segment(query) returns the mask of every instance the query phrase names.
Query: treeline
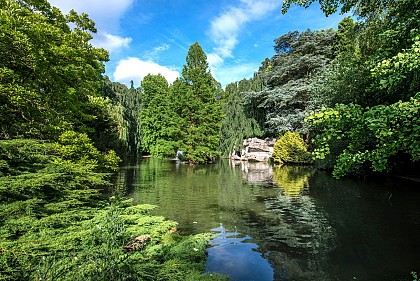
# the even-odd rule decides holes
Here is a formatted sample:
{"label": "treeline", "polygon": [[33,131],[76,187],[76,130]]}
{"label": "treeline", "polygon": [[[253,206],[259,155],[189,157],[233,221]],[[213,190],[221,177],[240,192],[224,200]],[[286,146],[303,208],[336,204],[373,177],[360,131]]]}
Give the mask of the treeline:
{"label": "treeline", "polygon": [[[148,120],[146,115],[142,132],[140,116],[148,111],[141,111],[148,92],[112,82],[104,75],[104,62],[108,60],[108,51],[91,46],[90,41],[96,31],[94,24],[87,15],[74,12],[64,15],[45,0],[1,0],[0,5],[0,280],[205,280],[224,279],[215,275],[203,275],[206,246],[211,236],[207,234],[183,237],[175,230],[176,223],[148,215],[151,206],[134,206],[113,190],[110,177],[117,170],[122,158],[138,155],[147,145],[145,134]],[[186,148],[201,148],[202,143],[215,143],[205,134],[219,129],[208,122],[215,111],[206,107],[208,102],[216,100],[215,96],[204,95],[199,100],[197,93],[213,91],[217,86],[206,71],[202,81],[201,72],[186,66],[183,80],[179,80],[176,85],[190,94],[197,103],[191,104],[207,116],[194,116],[185,112],[180,99],[175,112],[183,118],[183,130],[179,134],[185,137],[198,131],[206,135],[187,143]],[[196,155],[204,160],[213,156],[205,150]],[[187,65],[198,63],[194,58]]]}
{"label": "treeline", "polygon": [[[304,138],[320,166],[327,169],[332,169],[335,176],[339,177],[349,174],[357,175],[375,173],[398,172],[408,168],[415,172],[420,156],[419,94],[420,36],[420,4],[418,0],[380,1],[370,3],[340,0],[320,3],[324,12],[329,15],[341,7],[343,13],[352,11],[359,20],[355,21],[349,17],[345,18],[339,23],[337,31],[329,30],[290,32],[276,39],[274,47],[275,53],[273,57],[265,60],[253,78],[228,85],[226,91],[230,100],[243,105],[241,109],[232,108],[245,116],[238,119],[230,115],[231,123],[237,122],[237,127],[242,124],[258,124],[262,131],[261,136],[278,137],[289,131],[298,132]],[[240,145],[242,136],[234,134],[235,126],[231,126],[224,134],[230,140],[225,142]],[[285,13],[292,2],[306,7],[314,1],[292,1],[284,1],[283,10]],[[248,131],[249,125],[245,125],[244,131]],[[238,120],[251,120],[244,123]]]}

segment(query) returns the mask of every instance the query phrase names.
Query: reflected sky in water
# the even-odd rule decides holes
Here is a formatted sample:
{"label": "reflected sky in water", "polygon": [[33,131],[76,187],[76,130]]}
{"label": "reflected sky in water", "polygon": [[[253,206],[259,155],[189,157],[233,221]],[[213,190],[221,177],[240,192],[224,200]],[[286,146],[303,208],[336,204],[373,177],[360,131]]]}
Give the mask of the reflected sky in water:
{"label": "reflected sky in water", "polygon": [[269,281],[273,280],[273,270],[269,262],[258,252],[259,246],[250,242],[252,238],[248,235],[243,235],[238,232],[228,232],[221,223],[218,228],[211,229],[211,232],[218,233],[217,237],[212,240],[210,244],[211,247],[207,250],[208,256],[206,264],[206,271],[211,272],[217,272],[229,275],[231,281]]}
{"label": "reflected sky in water", "polygon": [[213,231],[220,233],[211,243],[212,247],[208,249],[207,271],[215,271],[231,275],[233,280],[374,280],[411,280],[410,271],[420,272],[420,195],[420,187],[409,183],[386,180],[367,182],[348,180],[335,180],[325,173],[317,171],[310,167],[278,167],[265,164],[222,161],[212,165],[177,165],[172,161],[152,159],[145,159],[138,165],[122,169],[116,181],[116,188],[126,192],[137,203],[150,203],[158,206],[154,214],[163,215],[179,223],[178,228],[181,233],[188,234]]}

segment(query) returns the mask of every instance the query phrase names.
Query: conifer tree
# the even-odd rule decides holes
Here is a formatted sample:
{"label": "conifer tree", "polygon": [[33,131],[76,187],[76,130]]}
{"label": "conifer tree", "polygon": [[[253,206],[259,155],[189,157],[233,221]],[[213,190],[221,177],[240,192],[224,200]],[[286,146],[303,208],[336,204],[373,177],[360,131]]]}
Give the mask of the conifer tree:
{"label": "conifer tree", "polygon": [[184,135],[180,148],[185,150],[188,161],[193,162],[208,162],[221,154],[218,150],[222,115],[220,100],[222,91],[220,85],[212,76],[208,68],[207,58],[200,45],[197,42],[190,46],[182,72],[182,79],[173,85],[182,91],[178,93],[174,92],[174,97],[178,102],[177,112],[182,121],[180,122]]}
{"label": "conifer tree", "polygon": [[159,75],[147,75],[143,80],[141,84],[142,88],[142,106],[140,115],[142,142],[142,148],[144,152],[148,152],[155,156],[174,156],[178,147],[177,141],[179,138],[179,126],[177,121],[178,119],[174,112],[172,104],[170,100],[168,82],[162,75],[158,74]]}

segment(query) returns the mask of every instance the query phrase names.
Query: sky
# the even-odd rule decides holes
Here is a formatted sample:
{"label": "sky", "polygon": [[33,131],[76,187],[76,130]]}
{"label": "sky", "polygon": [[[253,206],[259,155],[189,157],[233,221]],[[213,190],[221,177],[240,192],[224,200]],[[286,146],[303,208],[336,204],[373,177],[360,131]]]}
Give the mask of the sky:
{"label": "sky", "polygon": [[274,39],[293,30],[304,31],[331,28],[336,28],[343,16],[338,14],[327,17],[322,13],[317,3],[306,9],[293,5],[286,15],[281,14],[281,0],[130,0],[50,0],[51,4],[57,7],[66,15],[72,8],[79,13],[87,13],[95,22],[98,31],[91,42],[93,46],[107,49],[110,54],[110,61],[106,63],[106,74],[111,80],[129,85],[132,80],[137,87],[146,74],[161,74],[171,83],[181,75],[189,47],[197,41],[206,54],[211,73],[224,87],[229,83],[252,77],[266,57],[271,58],[274,54]]}

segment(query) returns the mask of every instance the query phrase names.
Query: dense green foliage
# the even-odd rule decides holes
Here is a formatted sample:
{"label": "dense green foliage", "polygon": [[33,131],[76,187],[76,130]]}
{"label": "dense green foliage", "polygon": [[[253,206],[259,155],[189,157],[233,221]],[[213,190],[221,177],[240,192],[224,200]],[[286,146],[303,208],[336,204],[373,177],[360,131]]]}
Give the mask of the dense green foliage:
{"label": "dense green foliage", "polygon": [[379,172],[388,172],[405,165],[415,165],[419,159],[419,99],[418,95],[420,91],[419,60],[420,44],[419,40],[420,16],[419,1],[413,0],[388,2],[382,7],[377,7],[372,3],[366,6],[372,10],[368,16],[356,9],[355,11],[364,20],[355,24],[351,19],[347,18],[339,24],[337,56],[333,67],[320,74],[315,81],[318,86],[316,95],[323,104],[330,107],[312,115],[308,120],[316,131],[314,155],[319,159],[326,159],[325,166],[334,168],[334,175],[338,177],[353,173],[360,174],[368,171]]}
{"label": "dense green foliage", "polygon": [[144,151],[156,156],[175,156],[177,150],[185,151],[185,160],[191,163],[204,163],[212,161],[221,154],[219,150],[220,130],[222,119],[221,101],[222,95],[222,90],[219,83],[213,78],[209,70],[206,55],[197,42],[190,46],[182,73],[182,77],[177,79],[168,89],[168,84],[164,77],[160,75],[155,76],[151,75],[145,77],[142,83],[142,108],[140,118],[142,137],[142,147]]}
{"label": "dense green foliage", "polygon": [[200,273],[203,269],[204,251],[210,236],[205,234],[188,237],[180,237],[174,230],[176,223],[165,220],[161,217],[154,217],[146,214],[153,206],[133,206],[128,202],[118,202],[113,196],[108,204],[99,190],[107,187],[109,174],[103,172],[116,167],[118,162],[116,156],[111,154],[102,154],[92,146],[86,135],[69,132],[62,135],[59,144],[33,140],[13,140],[0,142],[1,173],[8,176],[0,177],[0,212],[1,216],[0,249],[0,275],[2,280],[128,280],[200,280]]}
{"label": "dense green foliage", "polygon": [[177,141],[179,141],[181,135],[178,121],[179,119],[174,110],[170,96],[168,83],[164,77],[160,75],[155,76],[151,75],[147,75],[143,80],[141,84],[142,90],[142,104],[140,116],[141,126],[141,130],[142,150],[149,152],[155,156],[174,156],[179,146]]}
{"label": "dense green foliage", "polygon": [[246,108],[250,118],[254,118],[263,130],[265,136],[275,137],[284,132],[292,130],[307,134],[308,129],[303,119],[318,105],[310,100],[310,93],[312,86],[308,78],[326,67],[334,56],[333,46],[336,32],[330,29],[318,31],[290,32],[276,39],[274,48],[276,53],[272,58],[264,61],[259,71],[249,83],[256,86],[244,90],[243,95],[246,101]]}
{"label": "dense green foliage", "polygon": [[307,147],[304,141],[301,137],[298,132],[292,132],[288,131],[281,136],[274,146],[273,157],[275,163],[284,164],[282,163],[291,164],[307,164],[311,163],[311,154],[307,151]]}
{"label": "dense green foliage", "polygon": [[197,42],[190,46],[186,59],[186,63],[183,68],[181,82],[182,80],[181,92],[175,92],[174,99],[180,99],[175,104],[175,109],[180,117],[180,126],[185,135],[182,141],[182,148],[186,153],[187,160],[191,162],[209,162],[221,155],[218,149],[222,114],[220,101],[222,93],[220,85],[212,76],[208,68],[207,57],[200,45]]}
{"label": "dense green foliage", "polygon": [[5,0],[0,3],[0,213],[0,280],[203,280],[226,279],[215,275],[203,274],[206,244],[210,238],[209,234],[181,237],[174,228],[176,224],[161,217],[150,216],[146,213],[152,206],[133,206],[130,202],[119,199],[119,194],[107,199],[114,192],[111,186],[111,176],[118,168],[121,159],[116,155],[136,157],[141,147],[140,124],[141,95],[139,90],[112,82],[102,75],[108,54],[105,50],[96,48],[89,43],[95,30],[94,23],[84,14],[79,15],[72,11],[66,17],[44,0]]}
{"label": "dense green foliage", "polygon": [[116,148],[119,153],[134,159],[138,155],[141,149],[140,116],[140,108],[141,104],[140,95],[140,89],[128,88],[124,85],[117,82],[112,82],[105,76],[102,81],[100,89],[101,96],[106,97],[104,103],[102,97],[95,98],[103,104],[103,117],[99,116],[94,120],[94,124],[99,124],[103,125],[90,136],[98,146],[106,148],[111,147]]}
{"label": "dense green foliage", "polygon": [[221,130],[220,149],[223,155],[227,156],[234,151],[239,151],[242,147],[243,140],[250,137],[257,137],[262,135],[261,129],[259,128],[258,124],[254,118],[248,116],[245,111],[245,99],[241,93],[244,89],[244,85],[249,81],[243,80],[238,83],[232,83],[226,86],[222,109],[223,113],[225,117],[222,122]]}
{"label": "dense green foliage", "polygon": [[[0,49],[0,96],[1,112],[0,121],[1,125],[0,138],[5,139],[20,137],[33,137],[37,138],[56,137],[62,132],[72,127],[76,130],[86,131],[85,123],[95,118],[86,108],[89,103],[88,95],[95,95],[104,67],[102,63],[108,59],[107,51],[101,49],[93,48],[88,42],[92,37],[91,32],[95,32],[94,23],[84,14],[78,15],[73,11],[67,16],[63,16],[57,8],[52,8],[46,0],[30,1],[31,2],[6,0],[0,3],[0,28],[1,32]],[[74,28],[69,27],[70,22]]]}

